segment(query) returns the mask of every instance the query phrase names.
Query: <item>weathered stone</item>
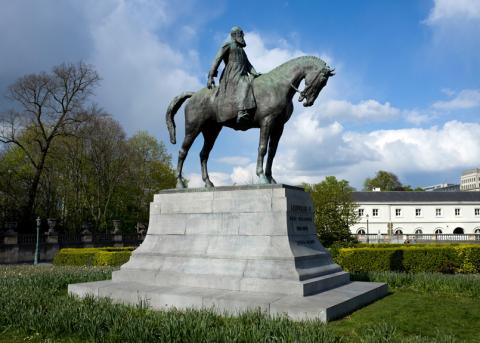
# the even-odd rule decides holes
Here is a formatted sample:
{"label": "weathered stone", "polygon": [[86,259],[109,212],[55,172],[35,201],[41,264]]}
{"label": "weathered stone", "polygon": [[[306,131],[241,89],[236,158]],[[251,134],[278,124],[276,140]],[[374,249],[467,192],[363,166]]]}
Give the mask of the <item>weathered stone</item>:
{"label": "weathered stone", "polygon": [[119,301],[130,303],[145,301],[154,308],[174,306],[181,308],[211,307],[220,312],[236,313],[248,309],[259,308],[263,311],[274,314],[286,312],[294,319],[318,317],[325,320],[342,315],[386,294],[385,284],[350,283],[349,274],[341,270],[317,239],[313,222],[313,208],[309,195],[299,188],[281,185],[245,187],[221,187],[210,190],[192,191],[165,191],[155,196],[151,208],[150,225],[146,238],[139,248],[134,251],[129,261],[113,274],[111,282],[71,285],[68,292],[84,296],[90,288],[95,296],[107,296]]}

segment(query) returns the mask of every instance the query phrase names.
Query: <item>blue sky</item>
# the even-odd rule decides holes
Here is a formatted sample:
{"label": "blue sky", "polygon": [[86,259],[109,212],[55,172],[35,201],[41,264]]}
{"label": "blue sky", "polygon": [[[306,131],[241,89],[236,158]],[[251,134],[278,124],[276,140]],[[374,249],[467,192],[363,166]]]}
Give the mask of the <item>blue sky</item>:
{"label": "blue sky", "polygon": [[[289,59],[301,55],[316,55],[326,60],[337,72],[311,108],[297,106],[281,140],[273,172],[277,180],[285,183],[318,182],[328,174],[347,179],[359,189],[364,179],[381,169],[396,173],[404,183],[419,186],[445,182],[458,182],[461,170],[480,166],[480,126],[478,118],[480,107],[480,0],[354,1],[182,1],[142,0],[64,1],[0,0],[0,91],[24,73],[43,71],[63,61],[85,61],[94,65],[103,79],[94,100],[120,121],[129,135],[143,129],[163,140],[176,161],[178,147],[169,144],[163,116],[170,100],[182,91],[199,89],[205,85],[207,73],[213,58],[232,26],[239,25],[246,31],[247,53],[253,65],[261,72],[266,72]],[[224,129],[211,155],[209,167],[215,184],[249,183],[253,180],[259,131],[240,133]],[[185,173],[195,187],[201,185],[198,154],[203,140],[200,136],[187,158]],[[182,116],[177,114],[178,140],[183,139]],[[2,98],[0,108],[9,107],[8,102]]]}

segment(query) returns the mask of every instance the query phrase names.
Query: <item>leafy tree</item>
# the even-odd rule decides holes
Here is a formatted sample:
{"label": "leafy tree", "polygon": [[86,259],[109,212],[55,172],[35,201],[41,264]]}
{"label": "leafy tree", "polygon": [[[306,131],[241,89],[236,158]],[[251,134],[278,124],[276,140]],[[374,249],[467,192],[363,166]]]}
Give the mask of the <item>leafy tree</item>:
{"label": "leafy tree", "polygon": [[131,180],[129,184],[131,188],[129,191],[132,197],[132,203],[133,207],[130,211],[130,220],[137,222],[147,222],[149,213],[149,204],[153,199],[154,194],[163,189],[174,188],[176,184],[176,180],[175,173],[171,164],[171,156],[167,153],[165,145],[143,130],[128,139],[128,145],[131,150],[131,156],[129,160]]}
{"label": "leafy tree", "polygon": [[36,215],[58,219],[60,229],[77,231],[84,222],[92,222],[96,230],[108,230],[112,219],[118,219],[132,229],[137,222],[147,223],[149,207],[155,193],[162,189],[175,187],[175,175],[171,163],[171,158],[163,144],[145,132],[139,132],[129,139],[119,123],[110,116],[100,111],[95,106],[86,107],[86,102],[99,77],[92,68],[81,63],[74,65],[59,65],[50,73],[32,74],[19,79],[9,90],[10,98],[17,102],[17,109],[0,115],[0,142],[6,143],[0,146],[0,229],[6,221],[22,222],[24,218],[32,219],[34,210]]}
{"label": "leafy tree", "polygon": [[357,206],[352,197],[352,193],[353,189],[346,180],[338,180],[333,176],[327,176],[323,182],[315,184],[308,184],[304,185],[305,190],[310,193],[314,206],[314,220],[320,241],[326,246],[330,246],[332,243],[342,241],[353,241],[350,231],[350,226],[357,221]]}
{"label": "leafy tree", "polygon": [[92,67],[82,63],[76,64],[64,64],[54,67],[51,73],[45,73],[33,74],[22,77],[9,87],[8,96],[16,104],[16,108],[2,115],[0,119],[0,142],[16,146],[22,150],[34,170],[34,174],[27,192],[28,199],[25,205],[23,219],[27,222],[32,219],[38,190],[47,157],[55,140],[60,136],[68,135],[74,126],[81,122],[85,112],[85,104],[99,80],[99,76]]}
{"label": "leafy tree", "polygon": [[386,171],[380,170],[376,174],[374,178],[367,178],[364,183],[364,190],[371,191],[375,188],[379,188],[383,191],[395,191],[402,190],[402,185],[398,178],[395,174]]}

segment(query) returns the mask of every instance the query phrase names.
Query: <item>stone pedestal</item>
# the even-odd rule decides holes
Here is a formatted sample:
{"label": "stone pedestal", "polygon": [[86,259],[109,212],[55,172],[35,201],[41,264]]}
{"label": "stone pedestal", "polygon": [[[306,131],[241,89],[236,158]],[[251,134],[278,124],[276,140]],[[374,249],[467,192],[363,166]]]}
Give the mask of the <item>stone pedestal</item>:
{"label": "stone pedestal", "polygon": [[116,247],[122,247],[124,246],[123,242],[123,238],[122,234],[114,234],[112,237],[113,243],[114,241],[113,246]]}
{"label": "stone pedestal", "polygon": [[3,244],[6,245],[17,245],[18,243],[18,234],[15,232],[11,231],[7,231],[4,235],[3,240]]}
{"label": "stone pedestal", "polygon": [[46,235],[46,243],[49,244],[58,244],[58,237],[59,237],[58,233],[52,232],[54,233],[47,232]]}
{"label": "stone pedestal", "polygon": [[83,243],[83,247],[86,248],[94,247],[93,246],[93,236],[91,232],[87,229],[86,229],[81,232],[81,242]]}
{"label": "stone pedestal", "polygon": [[286,314],[295,319],[318,318],[325,321],[342,316],[386,294],[386,284],[350,282],[349,275],[338,266],[317,239],[313,222],[312,204],[309,195],[300,188],[283,185],[264,186],[220,187],[213,189],[168,190],[156,195],[150,209],[150,222],[147,235],[140,247],[133,252],[131,259],[113,274],[111,281],[69,285],[69,292],[82,296],[89,294],[110,297],[117,301],[136,303],[140,300],[145,301],[155,308],[175,307],[180,308],[197,308],[208,307],[223,312],[236,313],[243,310],[259,308],[271,314]]}

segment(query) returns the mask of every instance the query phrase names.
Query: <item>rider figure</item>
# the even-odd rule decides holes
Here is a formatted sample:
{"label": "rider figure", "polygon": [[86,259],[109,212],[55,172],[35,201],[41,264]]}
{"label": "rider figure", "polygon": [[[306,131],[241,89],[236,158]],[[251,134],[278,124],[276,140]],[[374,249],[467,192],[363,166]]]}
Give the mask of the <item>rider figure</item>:
{"label": "rider figure", "polygon": [[220,121],[226,120],[228,115],[232,110],[237,111],[237,123],[241,124],[245,124],[250,121],[249,114],[256,108],[256,104],[251,83],[254,78],[260,75],[250,63],[243,49],[246,45],[243,32],[240,27],[235,26],[230,31],[231,41],[223,45],[217,54],[208,75],[208,81],[207,86],[210,90],[214,85],[214,77],[217,76],[217,70],[221,62],[224,61],[225,67],[220,78],[219,87],[217,94],[217,100],[219,100],[219,117]]}

